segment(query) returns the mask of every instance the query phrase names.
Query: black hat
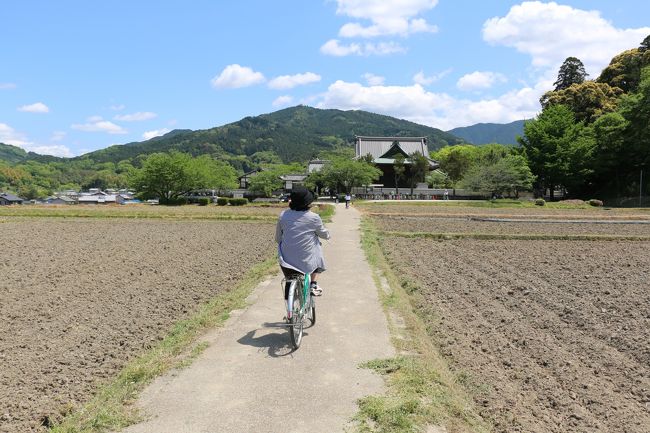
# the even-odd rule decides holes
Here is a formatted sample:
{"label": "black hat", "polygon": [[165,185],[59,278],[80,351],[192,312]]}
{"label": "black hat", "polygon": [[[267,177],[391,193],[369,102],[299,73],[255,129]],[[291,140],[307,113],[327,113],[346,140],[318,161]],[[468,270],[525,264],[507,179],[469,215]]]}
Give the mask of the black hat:
{"label": "black hat", "polygon": [[306,187],[300,186],[296,186],[292,191],[290,195],[290,207],[292,210],[296,210],[300,211],[308,209],[310,204],[314,201],[314,196]]}

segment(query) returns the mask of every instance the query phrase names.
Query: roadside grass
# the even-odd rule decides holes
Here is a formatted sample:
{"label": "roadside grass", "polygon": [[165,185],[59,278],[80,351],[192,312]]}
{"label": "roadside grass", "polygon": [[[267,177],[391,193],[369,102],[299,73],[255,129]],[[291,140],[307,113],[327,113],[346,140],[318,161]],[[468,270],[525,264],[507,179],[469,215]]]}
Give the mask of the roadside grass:
{"label": "roadside grass", "polygon": [[[76,205],[58,207],[54,206],[0,206],[0,222],[4,222],[6,218],[15,217],[38,218],[84,218],[115,219],[153,219],[186,220],[246,221],[275,222],[282,210],[286,209],[287,205],[250,204],[245,206],[237,207],[205,206],[194,206],[190,205],[173,207],[141,205],[117,206],[103,206],[87,207]],[[326,204],[318,204],[311,209],[320,215],[324,222],[330,222],[335,210],[334,206]]]}
{"label": "roadside grass", "polygon": [[274,221],[278,219],[276,214],[253,213],[257,210],[244,207],[226,211],[216,206],[207,207],[189,206],[176,207],[130,206],[126,208],[113,206],[99,207],[82,207],[78,206],[52,207],[10,206],[0,207],[0,217],[33,217],[38,218],[42,217],[53,218],[94,218],[163,219],[188,220],[227,220]]}
{"label": "roadside grass", "polygon": [[406,205],[410,206],[435,207],[453,207],[488,208],[534,208],[542,210],[545,209],[565,209],[569,210],[574,209],[598,211],[613,209],[624,211],[639,211],[650,212],[650,208],[620,208],[600,207],[592,206],[587,203],[583,204],[556,202],[548,202],[543,206],[535,205],[534,201],[526,200],[501,199],[495,200],[446,200],[415,201],[409,200],[369,202],[367,201],[358,203],[358,206],[363,208],[401,206]]}
{"label": "roadside grass", "polygon": [[638,235],[616,235],[582,234],[575,235],[563,234],[508,234],[486,233],[447,233],[425,232],[410,232],[388,231],[382,231],[381,235],[392,237],[415,238],[422,238],[442,240],[467,239],[488,240],[554,240],[577,241],[650,241],[650,236]]}
{"label": "roadside grass", "polygon": [[335,206],[328,204],[318,204],[313,206],[311,210],[319,215],[324,223],[328,223],[332,221],[332,218],[335,212]]}
{"label": "roadside grass", "polygon": [[58,424],[51,428],[50,433],[96,433],[120,429],[140,421],[141,417],[134,404],[139,393],[154,379],[172,368],[185,368],[209,346],[203,342],[197,343],[198,337],[208,329],[223,324],[232,310],[244,307],[246,298],[257,284],[266,277],[276,271],[276,258],[270,258],[250,269],[236,287],[226,293],[220,295],[205,304],[192,316],[175,324],[165,338],[155,346],[127,364],[113,381],[102,386],[91,401],[73,411]]}
{"label": "roadside grass", "polygon": [[369,218],[363,217],[362,222],[362,245],[373,271],[373,278],[380,289],[380,298],[384,306],[394,344],[398,352],[394,358],[373,360],[362,365],[377,372],[385,377],[387,388],[385,395],[365,397],[359,400],[359,410],[355,418],[357,431],[361,433],[390,433],[421,432],[432,426],[443,427],[450,432],[490,432],[492,427],[479,414],[475,407],[469,390],[463,385],[461,375],[454,375],[428,335],[426,325],[415,309],[416,299],[420,292],[412,289],[412,283],[403,281],[395,274],[383,253],[380,242],[382,234],[378,232]]}

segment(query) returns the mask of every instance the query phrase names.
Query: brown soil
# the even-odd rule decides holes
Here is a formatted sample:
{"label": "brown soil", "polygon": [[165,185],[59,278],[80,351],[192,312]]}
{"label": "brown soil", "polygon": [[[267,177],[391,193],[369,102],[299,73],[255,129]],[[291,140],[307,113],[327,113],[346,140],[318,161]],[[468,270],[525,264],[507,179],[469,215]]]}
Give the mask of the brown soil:
{"label": "brown soil", "polygon": [[202,303],[235,285],[242,274],[255,264],[270,256],[274,252],[273,237],[274,225],[265,223],[102,219],[9,219],[1,225],[4,234],[0,251],[0,400],[0,432],[17,432],[42,431],[39,420],[45,415],[56,419],[60,412],[87,400],[99,384],[110,379],[133,357],[163,337],[174,323],[188,316]]}
{"label": "brown soil", "polygon": [[413,292],[414,303],[427,322],[430,335],[458,373],[458,379],[472,389],[483,416],[493,420],[497,432],[615,432],[648,433],[650,424],[650,290],[650,242],[530,241],[492,241],[462,240],[444,241],[391,237],[382,242],[388,258],[403,279],[417,283],[404,286]]}
{"label": "brown soil", "polygon": [[515,234],[578,235],[585,235],[589,234],[602,235],[650,236],[650,223],[638,224],[623,220],[611,221],[607,223],[579,223],[561,222],[558,218],[555,223],[544,219],[538,220],[547,222],[529,222],[524,219],[519,222],[501,222],[479,221],[466,218],[435,218],[423,216],[393,216],[381,215],[373,218],[380,230],[387,231],[420,232],[449,233],[477,233],[510,235]]}

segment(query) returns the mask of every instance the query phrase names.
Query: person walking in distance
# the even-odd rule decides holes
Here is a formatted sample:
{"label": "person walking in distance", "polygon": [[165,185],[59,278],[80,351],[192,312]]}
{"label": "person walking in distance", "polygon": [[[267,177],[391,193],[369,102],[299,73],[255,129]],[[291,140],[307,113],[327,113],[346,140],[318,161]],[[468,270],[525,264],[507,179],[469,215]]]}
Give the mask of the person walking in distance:
{"label": "person walking in distance", "polygon": [[[322,296],[322,288],[317,284],[318,275],[324,272],[326,268],[322,252],[320,239],[330,239],[330,233],[325,227],[319,215],[309,210],[315,196],[305,187],[300,186],[293,189],[289,198],[289,207],[280,214],[276,229],[275,239],[278,245],[279,264],[286,278],[289,279],[297,273],[304,274],[311,273],[311,291],[314,296]],[[287,295],[287,288],[285,288],[285,298]]]}
{"label": "person walking in distance", "polygon": [[350,193],[346,193],[345,198],[345,203],[346,209],[348,209],[350,205],[351,201],[351,197]]}

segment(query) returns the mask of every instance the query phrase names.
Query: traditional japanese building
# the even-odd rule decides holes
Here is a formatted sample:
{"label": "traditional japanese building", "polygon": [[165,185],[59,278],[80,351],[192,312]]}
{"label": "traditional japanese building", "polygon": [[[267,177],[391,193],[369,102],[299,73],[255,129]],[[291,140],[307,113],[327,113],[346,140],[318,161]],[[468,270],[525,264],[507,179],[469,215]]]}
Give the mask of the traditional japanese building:
{"label": "traditional japanese building", "polygon": [[400,178],[398,187],[408,187],[410,175],[410,167],[412,163],[409,158],[414,153],[419,153],[425,156],[429,162],[429,170],[432,171],[438,168],[439,164],[429,158],[429,154],[426,137],[375,137],[357,136],[355,146],[356,158],[367,158],[381,170],[382,174],[377,183],[385,188],[395,188],[395,172],[394,168],[395,160],[398,154],[404,156],[405,175]]}

